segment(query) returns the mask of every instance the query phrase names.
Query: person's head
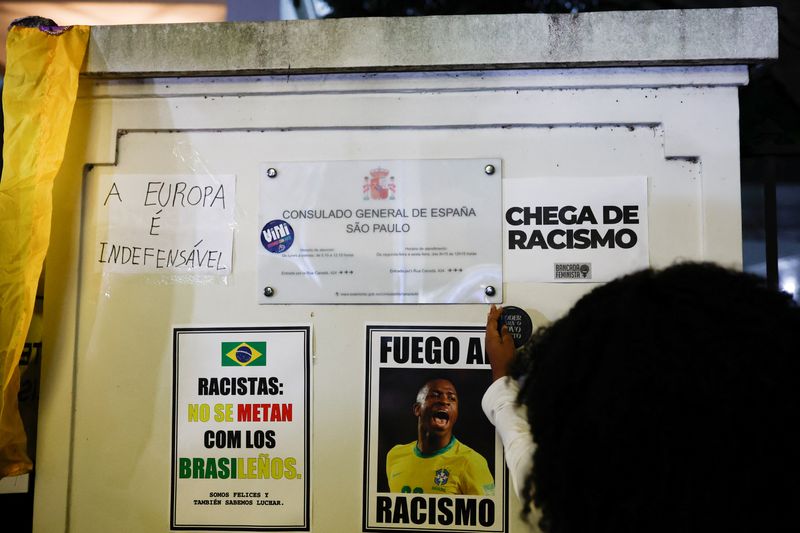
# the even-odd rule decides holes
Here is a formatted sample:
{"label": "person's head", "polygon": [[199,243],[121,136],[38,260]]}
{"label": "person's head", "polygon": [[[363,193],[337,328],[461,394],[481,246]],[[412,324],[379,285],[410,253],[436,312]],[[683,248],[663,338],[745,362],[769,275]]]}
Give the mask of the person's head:
{"label": "person's head", "polygon": [[800,440],[794,437],[800,408],[800,310],[788,295],[767,289],[759,278],[708,264],[681,264],[659,271],[647,270],[629,275],[596,288],[578,301],[564,317],[536,333],[520,359],[526,379],[519,400],[526,405],[536,450],[525,493],[541,512],[540,527],[548,533],[775,531],[795,526],[794,510],[800,500]]}
{"label": "person's head", "polygon": [[419,389],[413,408],[413,413],[418,419],[418,427],[421,435],[442,437],[446,443],[452,435],[454,426],[458,418],[458,395],[455,387],[451,381],[441,378],[436,378],[428,381]]}

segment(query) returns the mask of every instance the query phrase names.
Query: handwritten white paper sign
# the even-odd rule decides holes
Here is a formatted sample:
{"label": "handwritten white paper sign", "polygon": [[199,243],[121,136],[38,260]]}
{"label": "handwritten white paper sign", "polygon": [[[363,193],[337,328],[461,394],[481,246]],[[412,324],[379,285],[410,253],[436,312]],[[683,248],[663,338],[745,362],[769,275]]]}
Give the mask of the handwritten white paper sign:
{"label": "handwritten white paper sign", "polygon": [[231,273],[235,196],[235,175],[190,175],[186,176],[130,175],[102,176],[96,200],[99,208],[97,233],[94,260],[105,272],[122,273],[173,273],[215,275],[227,275]]}

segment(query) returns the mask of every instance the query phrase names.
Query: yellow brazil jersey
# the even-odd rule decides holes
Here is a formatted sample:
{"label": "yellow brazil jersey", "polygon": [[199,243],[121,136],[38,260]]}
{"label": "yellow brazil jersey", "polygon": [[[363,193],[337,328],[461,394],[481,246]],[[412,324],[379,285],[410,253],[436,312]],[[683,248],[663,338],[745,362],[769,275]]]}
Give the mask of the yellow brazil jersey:
{"label": "yellow brazil jersey", "polygon": [[394,446],[387,455],[386,468],[390,491],[398,493],[402,492],[477,495],[494,495],[494,480],[484,457],[453,437],[447,446],[431,454],[423,454],[417,446],[416,441],[408,444]]}

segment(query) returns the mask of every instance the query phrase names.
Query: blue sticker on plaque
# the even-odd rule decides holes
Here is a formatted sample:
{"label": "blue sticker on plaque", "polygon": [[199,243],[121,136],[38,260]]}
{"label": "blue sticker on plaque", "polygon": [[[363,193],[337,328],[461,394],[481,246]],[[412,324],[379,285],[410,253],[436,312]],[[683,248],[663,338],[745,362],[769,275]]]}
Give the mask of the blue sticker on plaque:
{"label": "blue sticker on plaque", "polygon": [[290,224],[283,220],[277,219],[269,222],[262,228],[260,237],[263,247],[268,251],[272,253],[281,253],[287,250],[292,246],[294,239],[294,232]]}

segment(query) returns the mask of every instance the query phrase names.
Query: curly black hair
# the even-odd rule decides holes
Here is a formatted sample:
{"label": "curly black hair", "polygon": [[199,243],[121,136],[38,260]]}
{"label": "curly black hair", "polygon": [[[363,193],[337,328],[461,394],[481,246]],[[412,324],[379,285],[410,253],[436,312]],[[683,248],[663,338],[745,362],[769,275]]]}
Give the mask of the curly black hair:
{"label": "curly black hair", "polygon": [[564,317],[538,332],[521,351],[516,372],[525,376],[518,401],[526,406],[536,448],[533,469],[525,485],[525,515],[534,504],[541,512],[539,527],[549,533],[642,533],[778,531],[797,528],[796,510],[800,497],[800,441],[795,435],[800,412],[800,310],[787,294],[767,289],[760,278],[706,263],[683,263],[658,271],[646,269],[598,287],[579,300]]}

